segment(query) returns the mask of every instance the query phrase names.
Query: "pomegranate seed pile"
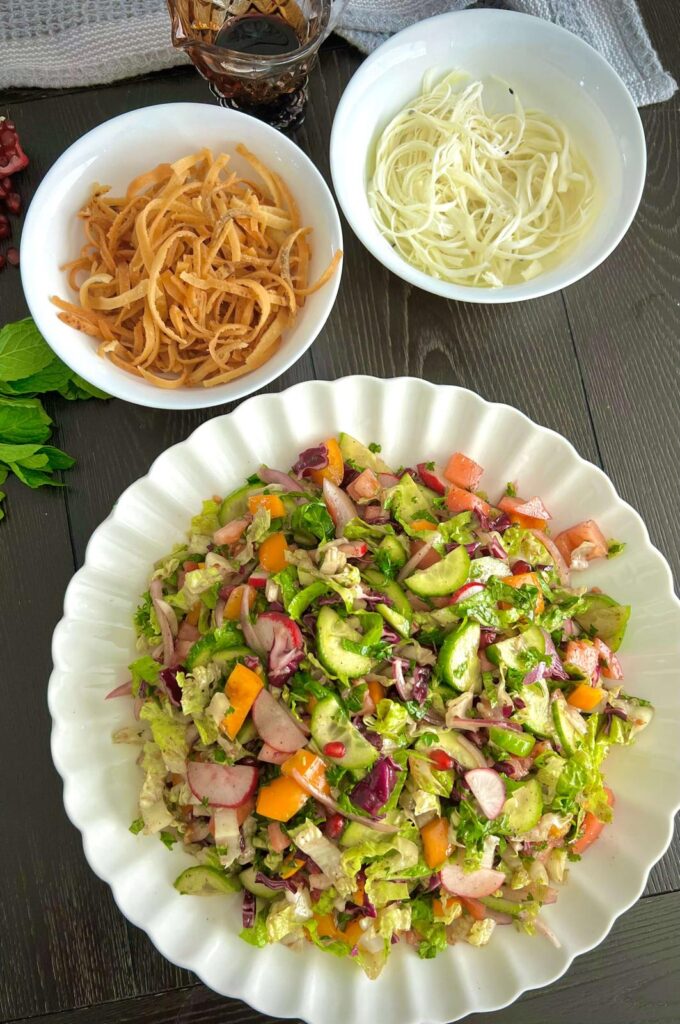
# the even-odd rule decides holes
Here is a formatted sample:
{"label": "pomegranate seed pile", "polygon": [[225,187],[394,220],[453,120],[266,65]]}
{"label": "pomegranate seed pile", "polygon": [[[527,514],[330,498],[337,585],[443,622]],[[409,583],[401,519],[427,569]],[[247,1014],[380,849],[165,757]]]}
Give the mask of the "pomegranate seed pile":
{"label": "pomegranate seed pile", "polygon": [[[15,187],[13,176],[25,168],[30,162],[21,147],[14,122],[5,117],[0,117],[0,244],[10,239],[12,234],[9,216],[19,216],[21,209],[21,198]],[[0,250],[0,271],[8,263],[15,267],[19,265],[19,249],[15,246],[9,245],[4,252]]]}

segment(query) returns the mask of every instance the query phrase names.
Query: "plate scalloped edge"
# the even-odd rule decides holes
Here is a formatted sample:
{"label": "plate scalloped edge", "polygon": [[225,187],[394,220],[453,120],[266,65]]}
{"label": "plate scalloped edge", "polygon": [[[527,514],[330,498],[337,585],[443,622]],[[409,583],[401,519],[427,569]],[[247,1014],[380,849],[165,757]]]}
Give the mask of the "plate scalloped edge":
{"label": "plate scalloped edge", "polygon": [[[566,439],[509,406],[488,402],[467,389],[404,377],[387,380],[356,375],[333,381],[302,382],[281,393],[252,396],[230,414],[213,418],[157,458],[146,475],[124,491],[108,518],[92,533],[83,566],[71,580],[65,598],[65,615],[55,631],[48,699],[53,721],[51,753],[64,783],[64,803],[69,819],[81,830],[86,858],[97,875],[109,884],[122,914],[145,931],[166,958],[196,973],[211,989],[244,1000],[263,1013],[327,1024],[389,1019],[392,1024],[437,1024],[508,1005],[523,992],[550,984],[566,971],[575,957],[601,943],[616,919],[641,896],[649,871],[671,842],[674,814],[680,807],[680,752],[652,741],[655,733],[670,737],[680,724],[680,707],[674,693],[680,644],[680,606],[666,560],[651,544],[644,522],[599,468],[583,459]],[[612,752],[618,815],[589,857],[587,876],[576,864],[558,903],[544,913],[564,942],[561,950],[508,929],[499,929],[486,949],[458,946],[433,961],[420,961],[402,942],[378,982],[368,982],[355,967],[311,949],[297,956],[279,946],[256,951],[236,938],[234,902],[222,914],[221,901],[185,900],[170,887],[187,855],[167,853],[159,842],[131,837],[126,829],[139,785],[134,748],[100,743],[121,720],[121,703],[101,700],[132,656],[134,638],[129,618],[151,564],[180,537],[202,497],[235,486],[263,460],[287,466],[306,444],[342,429],[382,443],[387,460],[408,462],[420,453],[442,457],[458,446],[480,461],[496,487],[519,475],[524,491],[541,494],[566,526],[565,507],[603,521],[605,531],[629,542],[624,557],[590,570],[586,579],[600,586],[613,579],[618,597],[622,588],[642,614],[635,638],[649,649],[642,658],[627,642],[622,657],[637,675],[634,690],[647,680],[652,686],[658,716],[634,749]],[[645,769],[654,782],[663,776],[669,784],[655,787],[656,809],[644,799]],[[127,545],[130,569],[121,579],[122,544]],[[625,833],[626,847],[615,841]]]}

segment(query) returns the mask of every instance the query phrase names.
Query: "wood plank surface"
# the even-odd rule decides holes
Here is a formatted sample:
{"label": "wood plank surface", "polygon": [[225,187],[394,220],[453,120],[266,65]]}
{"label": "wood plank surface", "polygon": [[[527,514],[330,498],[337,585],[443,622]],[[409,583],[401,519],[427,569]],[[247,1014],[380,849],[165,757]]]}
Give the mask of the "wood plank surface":
{"label": "wood plank surface", "polygon": [[[583,1024],[596,1016],[598,1024],[677,1024],[678,993],[680,986],[680,963],[677,953],[680,943],[680,893],[645,899],[616,922],[610,934],[597,951],[578,958],[565,976],[547,989],[527,993],[511,1006],[493,1013],[471,1015],[465,1018],[467,1024]],[[62,1012],[40,1020],[50,1024],[158,1024],[246,1024],[256,1020],[261,1024],[270,1024],[272,1018],[255,1013],[239,1001],[220,998],[200,983],[157,994]],[[28,1017],[14,1024],[28,1024]],[[386,1020],[375,1024],[390,1024]]]}
{"label": "wood plank surface", "polygon": [[[55,441],[78,459],[65,492],[31,491],[8,484],[7,520],[0,525],[0,649],[3,653],[3,713],[0,717],[0,761],[14,783],[3,805],[6,828],[0,854],[0,1021],[37,1020],[48,1014],[53,1024],[178,1021],[187,1024],[267,1020],[240,1002],[220,999],[157,954],[144,934],[127,924],[85,862],[79,836],[62,811],[60,780],[51,764],[45,689],[51,665],[49,643],[70,574],[82,562],[88,537],[127,485],[146,472],[153,458],[205,420],[230,408],[180,413],[144,409],[118,401],[71,404],[58,399],[45,402],[58,427]],[[472,388],[491,400],[508,402],[569,438],[583,456],[603,465],[623,497],[640,510],[654,539],[680,573],[677,519],[680,436],[678,331],[680,326],[680,208],[679,98],[642,112],[649,149],[649,175],[639,215],[622,245],[599,270],[564,293],[527,304],[489,307],[450,303],[408,286],[379,266],[344,224],[346,259],[339,299],[314,349],[270,387],[273,391],[313,377],[328,379],[359,371],[385,377],[409,374]],[[649,880],[646,899],[625,915],[602,946],[579,960],[564,980],[496,1014],[470,1017],[471,1024],[581,1024],[595,1009],[602,1024],[665,1024],[680,1019],[679,939],[680,839],[677,834],[669,851]],[[205,85],[191,70],[178,70],[97,89],[0,97],[0,110],[10,106],[32,161],[20,184],[27,198],[56,158],[86,130],[127,109],[176,100],[211,101]],[[333,114],[342,90],[362,58],[350,48],[336,42],[326,46],[312,84],[309,117],[296,139],[328,178],[328,142]],[[645,1],[642,9],[668,68],[680,74],[680,3]],[[8,268],[0,276],[0,324],[26,314],[17,272]]]}

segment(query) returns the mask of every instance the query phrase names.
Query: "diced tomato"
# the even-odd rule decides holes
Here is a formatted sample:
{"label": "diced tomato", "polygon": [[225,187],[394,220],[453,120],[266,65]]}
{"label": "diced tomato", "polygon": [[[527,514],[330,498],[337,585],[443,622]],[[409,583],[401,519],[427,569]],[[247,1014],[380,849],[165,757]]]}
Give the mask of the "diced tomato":
{"label": "diced tomato", "polygon": [[485,501],[469,491],[454,485],[449,488],[446,495],[446,500],[447,508],[454,514],[465,511],[475,511],[479,510],[488,515],[491,511],[491,506]]}
{"label": "diced tomato", "polygon": [[480,921],[485,919],[487,912],[485,905],[480,900],[470,897],[463,897],[459,896],[457,898],[463,907],[475,920]]}
{"label": "diced tomato", "polygon": [[446,482],[433,470],[428,469],[426,463],[419,463],[417,466],[418,473],[424,485],[440,495],[444,495],[446,491]]}
{"label": "diced tomato", "polygon": [[[591,520],[586,520],[567,529],[555,537],[555,543],[569,566],[571,564],[572,552],[584,545],[582,556],[587,563],[598,558],[606,557],[608,552],[608,545],[605,537],[595,521]],[[590,545],[586,549],[585,545]]]}
{"label": "diced tomato", "polygon": [[[418,565],[418,569],[424,569],[435,564],[441,560],[441,556],[432,548],[422,559]],[[415,555],[427,542],[415,539],[411,539],[410,546],[411,556]]]}
{"label": "diced tomato", "polygon": [[623,678],[623,672],[622,667],[617,657],[611,649],[600,638],[595,638],[592,643],[598,652],[602,675],[606,678],[616,679],[618,680]]}
{"label": "diced tomato", "polygon": [[239,518],[231,521],[218,529],[213,535],[213,543],[218,546],[233,544],[239,539],[249,524],[249,519],[243,518]]}
{"label": "diced tomato", "polygon": [[[596,841],[605,827],[605,823],[601,821],[591,812],[587,812],[584,819],[582,836],[571,845],[571,849],[578,854],[582,854],[592,843]],[[613,792],[609,788],[605,787],[605,791],[609,805],[613,806],[615,801]]]}
{"label": "diced tomato", "polygon": [[583,674],[585,678],[591,680],[598,670],[599,658],[599,653],[597,648],[590,642],[579,640],[570,640],[567,645],[563,660],[565,664],[573,666]]}
{"label": "diced tomato", "polygon": [[291,845],[291,840],[282,830],[278,822],[270,822],[267,827],[268,841],[272,849],[276,852],[281,852],[286,849]]}
{"label": "diced tomato", "polygon": [[469,490],[473,490],[477,488],[483,474],[483,468],[473,460],[459,452],[454,452],[450,458],[444,471],[444,476],[455,486]]}
{"label": "diced tomato", "polygon": [[380,490],[380,481],[374,472],[369,468],[365,468],[347,487],[347,492],[354,501],[359,501],[362,499],[370,499],[376,496]]}
{"label": "diced tomato", "polygon": [[546,520],[551,518],[540,498],[532,498],[527,501],[523,499],[504,496],[500,501],[498,507],[506,513],[512,522],[526,529],[546,530]]}

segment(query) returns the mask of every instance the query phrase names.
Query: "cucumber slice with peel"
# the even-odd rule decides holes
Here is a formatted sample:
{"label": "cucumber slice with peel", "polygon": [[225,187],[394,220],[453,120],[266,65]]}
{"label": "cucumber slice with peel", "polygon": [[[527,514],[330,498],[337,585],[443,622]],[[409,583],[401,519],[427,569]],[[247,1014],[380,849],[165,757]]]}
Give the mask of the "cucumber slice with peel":
{"label": "cucumber slice with peel", "polygon": [[317,620],[316,640],[319,659],[331,673],[345,679],[367,675],[375,662],[368,656],[347,651],[343,646],[343,639],[361,643],[363,635],[354,629],[329,606],[323,606],[320,611]]}
{"label": "cucumber slice with peel", "polygon": [[271,900],[281,894],[275,890],[268,887],[261,883],[256,881],[257,870],[253,867],[249,867],[242,871],[238,877],[243,888],[257,897],[266,900]]}
{"label": "cucumber slice with peel", "polygon": [[585,603],[585,608],[573,617],[584,630],[597,636],[613,651],[618,651],[624,636],[631,610],[630,606],[622,605],[604,594],[587,594],[584,599]]}
{"label": "cucumber slice with peel", "polygon": [[446,684],[459,691],[478,690],[481,685],[481,669],[478,651],[481,633],[481,628],[477,622],[465,621],[459,628],[447,636],[440,650],[437,662],[438,673]]}
{"label": "cucumber slice with peel", "polygon": [[532,779],[519,785],[506,800],[503,809],[505,823],[508,830],[518,835],[528,832],[538,823],[543,812],[543,798],[540,784],[536,779]]}
{"label": "cucumber slice with peel", "polygon": [[405,581],[406,586],[416,595],[422,597],[438,597],[452,594],[464,584],[468,577],[470,566],[470,559],[466,548],[461,545],[449,553],[440,561],[423,570],[417,570],[409,577]]}
{"label": "cucumber slice with peel", "polygon": [[342,757],[332,759],[335,763],[350,769],[369,768],[378,759],[378,751],[359,731],[351,722],[342,708],[333,696],[328,696],[319,701],[314,708],[310,724],[313,739],[322,752],[327,744],[341,742],[346,750]]}
{"label": "cucumber slice with peel", "polygon": [[238,878],[226,874],[217,868],[205,865],[201,865],[188,868],[180,874],[174,883],[174,887],[180,894],[197,895],[212,895],[238,892],[241,888],[241,884]]}

